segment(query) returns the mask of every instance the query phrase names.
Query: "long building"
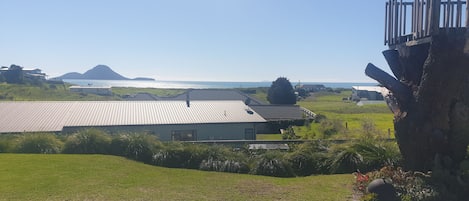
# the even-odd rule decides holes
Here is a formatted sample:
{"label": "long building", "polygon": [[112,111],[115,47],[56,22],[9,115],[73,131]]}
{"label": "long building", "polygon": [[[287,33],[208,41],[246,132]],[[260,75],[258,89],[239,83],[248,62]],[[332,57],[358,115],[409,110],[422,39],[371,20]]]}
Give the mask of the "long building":
{"label": "long building", "polygon": [[241,101],[18,101],[14,102],[0,102],[0,133],[46,132],[65,133],[71,133],[84,128],[101,128],[111,133],[130,132],[143,132],[157,135],[162,141],[175,140],[255,140],[256,129],[258,125],[267,121]]}

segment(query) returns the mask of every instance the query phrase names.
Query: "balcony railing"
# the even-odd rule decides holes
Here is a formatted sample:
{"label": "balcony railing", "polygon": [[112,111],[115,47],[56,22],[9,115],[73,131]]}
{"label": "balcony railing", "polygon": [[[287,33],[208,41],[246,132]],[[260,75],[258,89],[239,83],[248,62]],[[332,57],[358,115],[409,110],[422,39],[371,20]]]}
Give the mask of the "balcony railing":
{"label": "balcony railing", "polygon": [[[427,38],[432,35],[437,34],[441,28],[446,29],[467,27],[468,8],[466,2],[467,1],[455,0],[416,0],[412,1],[394,0],[390,0],[386,2],[385,11],[385,35],[384,44],[392,47],[396,45],[414,41],[415,42]],[[465,18],[465,22],[463,26],[462,19]]]}

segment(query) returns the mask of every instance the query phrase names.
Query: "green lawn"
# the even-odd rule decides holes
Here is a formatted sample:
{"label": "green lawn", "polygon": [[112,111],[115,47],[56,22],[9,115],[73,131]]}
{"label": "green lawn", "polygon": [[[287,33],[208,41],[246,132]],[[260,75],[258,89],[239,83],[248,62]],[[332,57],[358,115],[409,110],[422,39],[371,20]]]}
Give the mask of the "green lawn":
{"label": "green lawn", "polygon": [[87,94],[73,93],[68,90],[69,85],[61,84],[43,84],[42,86],[22,85],[12,84],[0,83],[0,101],[73,101],[80,101],[87,100],[85,101],[96,100],[100,101],[105,100],[119,100],[120,98],[113,96],[102,96],[91,94]]}
{"label": "green lawn", "polygon": [[[328,92],[323,92],[315,93],[313,96],[298,102],[299,105],[319,114],[325,115],[327,119],[340,121],[343,125],[347,124],[347,129],[341,134],[346,134],[355,137],[362,133],[362,125],[364,121],[369,121],[373,122],[377,131],[387,137],[389,128],[391,132],[391,137],[393,137],[393,115],[388,108],[385,103],[372,105],[357,106],[355,102],[347,101],[343,101],[342,99],[351,96],[351,89],[340,93]],[[319,128],[320,124],[312,123],[310,128],[306,127],[297,127],[295,130],[300,136],[316,134],[320,133]],[[340,138],[343,136],[335,136],[336,138]]]}
{"label": "green lawn", "polygon": [[257,140],[282,140],[282,135],[280,134],[257,134],[256,137]]}
{"label": "green lawn", "polygon": [[187,90],[183,89],[168,89],[148,88],[143,88],[123,87],[114,87],[113,86],[112,91],[115,95],[123,95],[141,93],[149,93],[158,96],[162,97],[175,96],[183,93]]}
{"label": "green lawn", "polygon": [[180,169],[173,169],[151,166],[114,156],[94,155],[59,155],[9,154],[0,154],[0,200],[270,200],[316,200],[321,201],[350,199],[352,193],[351,186],[353,179],[352,174],[336,175],[313,176],[298,178],[279,178],[250,175],[222,173]]}
{"label": "green lawn", "polygon": [[91,94],[73,93],[69,91],[69,84],[44,84],[41,86],[23,85],[0,83],[0,101],[95,101],[118,100],[122,100],[121,96],[126,95],[135,94],[141,92],[153,94],[161,97],[168,96],[174,96],[186,92],[182,89],[167,89],[145,88],[116,87],[112,88],[113,96],[103,96]]}

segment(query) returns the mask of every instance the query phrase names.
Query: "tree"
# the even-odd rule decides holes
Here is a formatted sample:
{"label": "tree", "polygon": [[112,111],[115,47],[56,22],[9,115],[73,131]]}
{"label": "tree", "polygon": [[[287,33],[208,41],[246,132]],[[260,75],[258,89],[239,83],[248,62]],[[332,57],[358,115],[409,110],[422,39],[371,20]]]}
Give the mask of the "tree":
{"label": "tree", "polygon": [[23,72],[22,67],[15,65],[12,64],[6,72],[2,73],[7,83],[18,84],[24,83],[23,82]]}
{"label": "tree", "polygon": [[268,91],[267,98],[268,101],[272,104],[296,104],[296,96],[294,92],[294,90],[290,82],[287,78],[283,77],[279,77],[274,81]]}
{"label": "tree", "polygon": [[465,31],[440,32],[436,35],[431,36],[431,43],[426,43],[413,46],[400,46],[396,49],[387,50],[383,53],[395,77],[393,77],[372,64],[368,64],[365,73],[382,84],[391,91],[391,95],[386,97],[386,101],[394,116],[395,135],[407,169],[425,172],[429,170],[433,172],[432,176],[445,185],[447,189],[457,192],[465,192],[468,197],[467,189],[469,185],[469,178],[464,182],[460,181],[464,172],[461,165],[467,156],[467,150],[469,143],[469,92],[469,56],[466,52],[469,47],[466,43],[469,39]]}

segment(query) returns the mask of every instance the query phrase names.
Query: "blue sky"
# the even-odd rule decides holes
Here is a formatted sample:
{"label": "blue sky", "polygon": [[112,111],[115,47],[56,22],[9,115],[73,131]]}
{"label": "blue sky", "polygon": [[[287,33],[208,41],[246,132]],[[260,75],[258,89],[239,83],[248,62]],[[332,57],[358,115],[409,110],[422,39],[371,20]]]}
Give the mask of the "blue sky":
{"label": "blue sky", "polygon": [[105,64],[124,76],[131,77],[150,77],[162,80],[239,81],[271,81],[280,76],[288,77],[291,81],[314,82],[373,82],[363,74],[366,63],[371,62],[384,69],[388,69],[381,52],[387,48],[383,43],[384,33],[384,0],[342,1],[298,0],[126,0],[0,0],[0,45],[0,65],[7,66],[15,64],[29,68],[40,68],[52,77],[69,72],[83,72],[99,64]]}

